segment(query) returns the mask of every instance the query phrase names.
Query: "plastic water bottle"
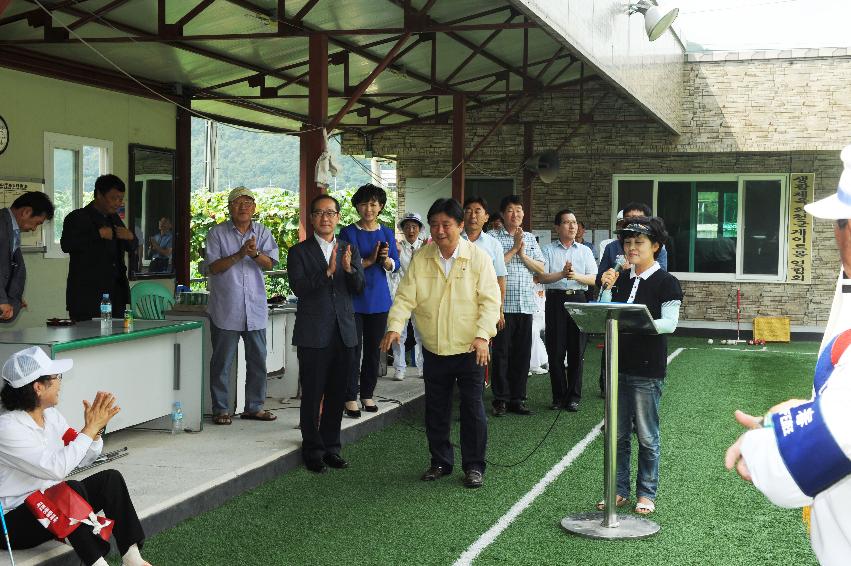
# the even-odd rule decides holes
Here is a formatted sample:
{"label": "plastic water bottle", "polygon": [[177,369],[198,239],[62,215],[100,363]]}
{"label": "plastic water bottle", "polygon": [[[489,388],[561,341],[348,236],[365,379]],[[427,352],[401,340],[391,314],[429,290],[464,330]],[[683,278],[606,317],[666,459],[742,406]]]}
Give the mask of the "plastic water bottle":
{"label": "plastic water bottle", "polygon": [[171,431],[173,435],[183,431],[183,417],[182,406],[180,401],[176,401],[171,415],[172,423],[172,427]]}
{"label": "plastic water bottle", "polygon": [[100,305],[101,330],[112,330],[112,307],[109,295],[108,293],[103,293]]}
{"label": "plastic water bottle", "polygon": [[609,287],[601,290],[598,300],[599,303],[612,303],[612,291]]}

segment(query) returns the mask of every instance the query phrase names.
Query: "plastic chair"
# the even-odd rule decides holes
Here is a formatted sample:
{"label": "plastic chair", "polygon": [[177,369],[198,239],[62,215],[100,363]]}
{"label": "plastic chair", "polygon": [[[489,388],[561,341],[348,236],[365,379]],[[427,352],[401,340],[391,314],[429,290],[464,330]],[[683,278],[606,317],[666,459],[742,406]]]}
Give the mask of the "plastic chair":
{"label": "plastic chair", "polygon": [[131,300],[133,312],[135,318],[148,320],[165,320],[165,311],[171,309],[175,302],[174,298],[170,292],[160,284],[152,282],[141,282],[131,287]]}

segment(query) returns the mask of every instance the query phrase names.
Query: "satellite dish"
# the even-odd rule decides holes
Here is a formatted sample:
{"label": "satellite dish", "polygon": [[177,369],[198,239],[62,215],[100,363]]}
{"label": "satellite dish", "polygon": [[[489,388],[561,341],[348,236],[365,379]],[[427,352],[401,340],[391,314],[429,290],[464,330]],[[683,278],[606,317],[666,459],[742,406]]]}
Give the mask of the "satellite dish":
{"label": "satellite dish", "polygon": [[524,162],[524,167],[532,171],[537,174],[541,181],[547,184],[552,183],[556,178],[559,172],[559,162],[558,153],[552,149],[532,156]]}
{"label": "satellite dish", "polygon": [[640,0],[639,2],[630,6],[629,11],[630,15],[637,12],[642,13],[645,20],[645,28],[649,40],[654,41],[663,35],[665,31],[669,28],[678,15],[679,8],[673,8],[667,11],[647,0]]}

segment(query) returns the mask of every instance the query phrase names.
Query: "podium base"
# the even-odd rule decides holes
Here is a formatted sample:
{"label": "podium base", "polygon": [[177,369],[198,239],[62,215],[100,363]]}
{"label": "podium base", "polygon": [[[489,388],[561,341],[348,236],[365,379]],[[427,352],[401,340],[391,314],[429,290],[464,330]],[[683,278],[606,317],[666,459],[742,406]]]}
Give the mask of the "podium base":
{"label": "podium base", "polygon": [[640,539],[647,538],[657,533],[660,529],[659,525],[645,518],[628,515],[619,515],[617,526],[611,527],[603,527],[604,513],[600,512],[591,512],[565,517],[561,522],[562,528],[570,533],[587,538],[608,540],[631,539]]}

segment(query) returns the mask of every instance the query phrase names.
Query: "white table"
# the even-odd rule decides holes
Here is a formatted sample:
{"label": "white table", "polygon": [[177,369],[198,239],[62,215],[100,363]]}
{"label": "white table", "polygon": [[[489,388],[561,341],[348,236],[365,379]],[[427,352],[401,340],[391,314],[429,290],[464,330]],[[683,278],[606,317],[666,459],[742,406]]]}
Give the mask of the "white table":
{"label": "white table", "polygon": [[[96,319],[67,327],[39,327],[0,332],[0,364],[13,353],[33,345],[41,347],[52,359],[73,359],[74,367],[64,374],[58,409],[75,429],[83,426],[83,399],[92,400],[98,390],[113,392],[122,410],[110,421],[109,430],[113,431],[145,423],[171,414],[175,400],[182,403],[185,429],[202,430],[202,396],[204,388],[202,325],[196,322],[156,321],[136,320],[131,331],[124,330],[122,321],[114,320],[110,331],[101,331],[100,320]],[[169,426],[164,420],[158,426]]]}

